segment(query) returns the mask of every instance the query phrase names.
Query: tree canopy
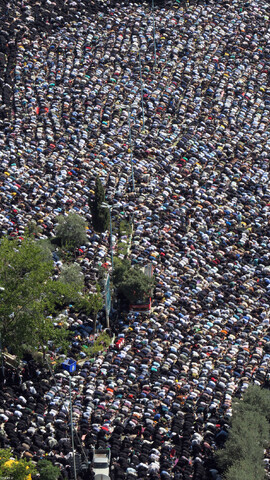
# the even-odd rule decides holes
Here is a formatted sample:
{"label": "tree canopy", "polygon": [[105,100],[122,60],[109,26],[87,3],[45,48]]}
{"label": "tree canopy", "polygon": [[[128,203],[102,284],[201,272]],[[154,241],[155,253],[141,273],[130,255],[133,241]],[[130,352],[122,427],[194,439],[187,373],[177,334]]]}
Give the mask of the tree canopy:
{"label": "tree canopy", "polygon": [[116,263],[115,268],[113,274],[113,281],[114,285],[117,289],[118,293],[122,295],[131,303],[135,303],[146,298],[146,297],[151,295],[151,291],[153,283],[152,279],[145,275],[143,271],[137,267],[132,267],[130,262],[127,260],[122,261],[118,259]]}
{"label": "tree canopy", "polygon": [[86,294],[83,296],[78,297],[76,304],[76,308],[82,311],[87,315],[93,314],[94,318],[93,327],[93,334],[97,333],[96,332],[96,328],[97,316],[98,312],[102,309],[104,303],[102,295],[100,290],[100,286],[98,284],[97,287],[97,292],[95,293]]}
{"label": "tree canopy", "polygon": [[45,250],[44,246],[35,241],[28,238],[21,242],[15,239],[9,240],[5,238],[1,240],[0,249],[0,331],[2,339],[2,346],[9,348],[12,353],[21,355],[24,344],[37,348],[39,346],[46,347],[47,342],[56,335],[65,337],[64,330],[58,333],[53,326],[52,315],[56,313],[78,296],[78,290],[71,285],[52,279],[53,269],[53,263],[51,253]]}
{"label": "tree canopy", "polygon": [[40,480],[58,480],[58,477],[59,479],[61,473],[59,468],[58,467],[53,465],[50,461],[46,460],[40,460],[37,467],[40,475]]}
{"label": "tree canopy", "polygon": [[11,449],[0,449],[0,478],[8,480],[32,480],[32,475],[36,474],[37,471],[33,463],[28,461],[25,459],[17,459],[13,457]]}
{"label": "tree canopy", "polygon": [[39,480],[58,480],[61,474],[60,469],[47,460],[40,460],[37,464],[37,469],[32,461],[28,461],[25,459],[18,459],[14,457],[10,448],[5,449],[0,449],[0,479],[4,478],[7,480],[30,480],[39,472]]}
{"label": "tree canopy", "polygon": [[63,265],[61,269],[61,274],[60,272],[59,280],[63,283],[69,285],[73,285],[79,289],[77,290],[82,290],[82,289],[84,285],[84,276],[81,270],[81,269],[80,265],[76,263],[72,263],[72,264]]}
{"label": "tree canopy", "polygon": [[58,218],[58,223],[56,227],[56,238],[61,246],[69,248],[75,248],[83,245],[87,242],[86,227],[86,223],[83,217],[77,214],[73,213],[69,213],[67,216],[61,215]]}
{"label": "tree canopy", "polygon": [[216,456],[218,465],[222,472],[224,480],[254,480],[264,480],[265,474],[263,464],[264,449],[269,442],[270,436],[269,422],[270,412],[270,392],[259,387],[251,385],[245,393],[242,400],[233,403],[233,413],[231,421],[231,427],[229,431],[228,439],[225,444],[225,448],[218,451]]}

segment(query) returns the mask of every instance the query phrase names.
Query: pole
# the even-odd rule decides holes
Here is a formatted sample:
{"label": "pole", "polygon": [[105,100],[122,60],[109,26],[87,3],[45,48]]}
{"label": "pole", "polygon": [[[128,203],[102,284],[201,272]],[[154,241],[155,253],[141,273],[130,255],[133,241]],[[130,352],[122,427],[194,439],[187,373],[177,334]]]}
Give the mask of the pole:
{"label": "pole", "polygon": [[110,247],[111,259],[112,271],[113,269],[113,248],[112,231],[112,218],[111,213],[112,205],[110,205],[104,202],[102,202],[101,207],[104,208],[108,209],[109,211],[110,230]]}
{"label": "pole", "polygon": [[110,328],[110,323],[109,314],[106,308],[106,328]]}
{"label": "pole", "polygon": [[152,8],[153,24],[153,32],[154,48],[154,65],[156,69],[157,60],[156,55],[156,47],[155,30],[155,23],[154,6],[154,0],[152,0]]}
{"label": "pole", "polygon": [[130,105],[129,108],[129,118],[128,116],[129,124],[129,139],[130,147],[131,165],[132,183],[132,189],[133,193],[135,191],[134,176],[133,159],[132,141],[131,134],[131,122]]}
{"label": "pole", "polygon": [[112,271],[113,269],[113,247],[112,230],[112,220],[111,211],[111,207],[107,207],[109,208],[110,222],[110,236],[111,252],[111,261]]}
{"label": "pole", "polygon": [[140,72],[140,76],[141,92],[141,99],[142,109],[143,125],[143,132],[145,128],[144,109],[143,94],[142,74],[141,67],[141,54],[139,49],[139,60]]}
{"label": "pole", "polygon": [[[3,354],[2,336],[1,330],[0,332],[0,345],[1,361],[1,366],[3,379],[4,381],[5,375],[5,370]],[[5,291],[5,288],[4,287],[0,287],[0,291]]]}
{"label": "pole", "polygon": [[108,274],[104,284],[105,298],[105,303],[106,321],[106,327],[109,328],[110,328],[110,319],[111,301],[110,281],[110,277],[109,274]]}
{"label": "pole", "polygon": [[71,431],[72,449],[73,459],[74,475],[74,479],[77,480],[76,467],[75,453],[74,444],[74,437],[73,424],[72,407],[71,388],[71,376],[69,373],[69,387],[70,405],[70,413]]}

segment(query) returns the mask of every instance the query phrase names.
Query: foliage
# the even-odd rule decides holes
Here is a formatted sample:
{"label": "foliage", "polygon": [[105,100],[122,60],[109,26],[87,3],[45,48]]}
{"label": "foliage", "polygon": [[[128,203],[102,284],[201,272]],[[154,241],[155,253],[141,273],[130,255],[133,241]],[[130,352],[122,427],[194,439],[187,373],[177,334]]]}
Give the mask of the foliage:
{"label": "foliage", "polygon": [[10,448],[6,448],[8,449],[0,449],[0,467],[12,457],[12,453]]}
{"label": "foliage", "polygon": [[89,205],[91,210],[92,216],[92,221],[93,227],[95,231],[100,233],[104,232],[108,229],[109,225],[109,210],[101,206],[104,201],[105,203],[105,192],[103,186],[99,177],[97,177],[95,184],[95,190],[94,199],[89,199]]}
{"label": "foliage", "polygon": [[86,227],[86,223],[84,219],[80,216],[74,213],[69,213],[67,216],[61,215],[58,218],[58,223],[56,227],[56,237],[59,241],[61,246],[69,248],[75,248],[83,245],[87,242]]}
{"label": "foliage", "polygon": [[42,229],[40,225],[39,226],[35,220],[31,220],[27,225],[26,229],[25,230],[25,235],[29,236],[33,236],[35,237],[42,232]]}
{"label": "foliage", "polygon": [[151,294],[151,290],[152,282],[140,269],[135,267],[131,269],[127,275],[124,278],[119,288],[119,292],[124,295],[124,297],[128,299],[130,303],[135,303],[138,301],[143,299]]}
{"label": "foliage", "polygon": [[249,480],[256,478],[256,480],[264,480],[263,457],[264,449],[269,442],[270,436],[269,420],[270,402],[270,392],[259,387],[251,385],[244,394],[243,400],[233,404],[233,414],[231,420],[231,426],[228,438],[223,449],[219,450],[216,455],[217,462],[219,467],[224,474],[224,480],[242,479]]}
{"label": "foliage", "polygon": [[62,353],[67,353],[68,348],[70,343],[69,340],[70,332],[64,327],[54,327],[54,323],[52,318],[46,318],[40,326],[40,330],[38,336],[39,346],[43,353],[43,359],[45,355],[48,348],[47,346],[49,341],[54,349],[61,349]]}
{"label": "foliage", "polygon": [[106,278],[108,273],[107,269],[103,266],[99,266],[98,271],[97,278],[98,276],[98,282],[99,288],[103,288],[104,286],[105,278]]}
{"label": "foliage", "polygon": [[117,289],[119,294],[121,294],[131,303],[135,303],[143,299],[151,294],[151,289],[153,284],[153,280],[146,275],[145,275],[143,271],[137,267],[132,267],[128,260],[124,260],[122,261],[118,259],[114,271],[113,276],[113,280],[114,284]]}
{"label": "foliage", "polygon": [[40,345],[46,347],[47,341],[61,336],[59,332],[55,332],[54,326],[50,317],[61,310],[74,299],[78,297],[77,288],[52,279],[53,269],[53,262],[50,253],[37,241],[26,238],[22,243],[15,239],[9,240],[5,238],[1,240],[0,249],[0,315],[1,321],[0,328],[3,347],[8,347],[14,354],[21,355],[23,343],[35,349]]}
{"label": "foliage", "polygon": [[12,454],[11,449],[0,449],[0,477],[4,478],[7,480],[31,480],[32,475],[36,474],[36,470],[34,464],[30,462],[25,459],[18,459],[20,460],[14,459]]}
{"label": "foliage", "polygon": [[123,280],[123,279],[128,273],[131,268],[131,264],[129,260],[127,259],[120,260],[120,259],[116,257],[115,260],[114,265],[113,278],[113,282],[115,287],[118,288]]}
{"label": "foliage", "polygon": [[259,413],[263,413],[270,422],[270,395],[268,390],[261,389],[259,386],[251,385],[246,391],[243,397],[243,401],[238,403],[235,407],[240,414],[241,409],[246,409],[248,408]]}
{"label": "foliage", "polygon": [[240,459],[248,459],[253,462],[257,461],[259,457],[262,457],[263,441],[267,439],[268,431],[264,416],[256,412],[247,411],[243,411],[241,415],[238,414],[233,417],[232,424],[228,439],[225,445],[225,448],[220,451],[218,456],[220,467],[224,470],[231,466]]}
{"label": "foliage", "polygon": [[47,239],[38,239],[38,242],[39,246],[49,253],[50,253],[50,258],[52,258],[52,253],[55,249],[55,247],[52,243],[49,238],[45,238]]}
{"label": "foliage", "polygon": [[100,292],[100,288],[97,284],[97,293],[91,293],[80,296],[78,298],[75,304],[75,307],[83,312],[87,315],[96,314],[103,308],[103,298]]}
{"label": "foliage", "polygon": [[59,479],[61,473],[59,468],[58,467],[53,465],[50,461],[46,460],[40,460],[38,463],[37,467],[40,474],[40,480],[58,480],[58,477]]}
{"label": "foliage", "polygon": [[124,219],[119,222],[119,234],[120,236],[126,234],[124,235],[130,236],[132,232],[132,224],[126,220]]}
{"label": "foliage", "polygon": [[251,462],[248,457],[247,459],[242,459],[234,463],[227,471],[225,475],[225,480],[252,480],[256,479],[257,480],[265,478],[265,474],[263,464],[258,464],[258,462]]}
{"label": "foliage", "polygon": [[127,254],[128,252],[128,242],[126,241],[119,241],[117,244],[117,253],[120,258],[124,258]]}
{"label": "foliage", "polygon": [[126,219],[120,220],[118,227],[119,235],[119,240],[117,244],[117,252],[119,257],[121,258],[125,256],[128,252],[130,236],[132,235],[132,224],[126,220],[124,220]]}
{"label": "foliage", "polygon": [[111,343],[111,339],[109,335],[105,332],[102,332],[97,338],[92,346],[85,349],[86,351],[85,353],[91,357],[92,357],[103,351],[107,349]]}
{"label": "foliage", "polygon": [[104,303],[102,295],[100,290],[100,286],[98,284],[96,287],[97,292],[95,293],[91,293],[80,296],[78,298],[75,306],[78,310],[82,311],[88,316],[92,314],[93,314],[94,319],[93,326],[93,334],[95,334],[96,330],[96,326],[97,316],[98,312],[103,308]]}
{"label": "foliage", "polygon": [[84,277],[80,267],[78,264],[74,263],[75,264],[64,265],[62,266],[61,271],[59,278],[60,281],[64,284],[72,285],[76,288],[77,286],[79,290],[82,290],[84,285]]}

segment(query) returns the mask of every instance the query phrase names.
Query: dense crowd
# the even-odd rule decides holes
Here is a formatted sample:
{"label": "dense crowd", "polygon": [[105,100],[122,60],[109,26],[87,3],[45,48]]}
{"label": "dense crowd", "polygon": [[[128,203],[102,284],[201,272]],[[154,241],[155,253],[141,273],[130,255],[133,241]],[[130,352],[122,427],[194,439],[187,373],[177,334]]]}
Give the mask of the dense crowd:
{"label": "dense crowd", "polygon": [[[41,238],[53,236],[58,215],[73,210],[89,220],[89,244],[84,246],[79,260],[90,280],[93,266],[108,254],[108,237],[93,234],[87,197],[92,195],[96,175],[100,175],[115,217],[121,211],[135,223],[130,253],[132,263],[143,266],[152,263],[156,280],[152,311],[149,316],[131,314],[120,316],[118,330],[125,340],[124,348],[118,352],[113,345],[93,362],[83,362],[72,379],[74,412],[80,440],[86,448],[109,445],[112,453],[111,480],[152,479],[194,479],[218,478],[212,458],[214,452],[226,440],[232,399],[240,396],[251,382],[263,386],[269,378],[270,336],[269,324],[270,286],[269,248],[270,54],[269,5],[267,1],[217,1],[171,4],[155,9],[156,63],[154,52],[154,26],[152,12],[147,4],[98,4],[76,1],[9,2],[1,20],[6,22],[0,45],[2,107],[1,112],[0,218],[2,234],[23,237],[27,223],[34,219],[42,228]],[[30,365],[20,374],[9,373],[1,394],[2,446],[11,445],[15,453],[36,459],[45,455],[63,466],[63,477],[69,475],[70,441],[69,437],[68,378],[64,373],[57,373],[54,385],[51,375]],[[73,353],[80,352],[89,332],[86,318],[77,318],[71,308],[67,313],[71,324],[76,325]],[[131,160],[134,168],[135,191],[132,195]]]}

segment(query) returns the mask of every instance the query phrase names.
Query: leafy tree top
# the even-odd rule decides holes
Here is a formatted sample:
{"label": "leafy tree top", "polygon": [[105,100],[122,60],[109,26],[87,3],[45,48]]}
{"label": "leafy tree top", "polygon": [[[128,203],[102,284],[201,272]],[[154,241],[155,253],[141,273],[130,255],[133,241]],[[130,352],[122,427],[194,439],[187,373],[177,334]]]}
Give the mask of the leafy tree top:
{"label": "leafy tree top", "polygon": [[223,479],[228,480],[242,479],[249,480],[255,479],[262,480],[265,478],[263,465],[264,447],[269,444],[270,436],[269,418],[270,402],[270,392],[254,385],[250,385],[244,395],[242,400],[233,403],[233,414],[231,420],[231,426],[225,447],[219,450],[216,455],[217,464],[224,474]]}
{"label": "leafy tree top", "polygon": [[60,469],[56,466],[53,465],[50,461],[46,460],[40,460],[38,463],[38,469],[40,476],[40,480],[58,480],[61,474]]}
{"label": "leafy tree top", "polygon": [[137,267],[132,267],[128,259],[122,261],[118,259],[116,263],[113,275],[113,282],[119,293],[123,295],[130,303],[135,303],[138,301],[142,300],[146,297],[151,295],[151,291],[153,284],[153,279],[149,278],[142,270]]}
{"label": "leafy tree top", "polygon": [[78,297],[78,286],[52,280],[53,268],[53,263],[50,251],[45,249],[43,243],[27,238],[21,243],[16,239],[10,240],[3,238],[0,244],[0,315],[1,319],[0,328],[3,347],[9,347],[13,353],[21,355],[23,344],[31,345],[35,348],[48,341],[53,333],[53,324],[49,317],[57,312],[62,310],[65,305]]}
{"label": "leafy tree top", "polygon": [[87,242],[86,227],[86,223],[83,217],[77,214],[73,213],[69,213],[67,216],[61,215],[58,218],[58,223],[56,227],[56,236],[62,246],[69,248],[75,248],[83,245]]}
{"label": "leafy tree top", "polygon": [[98,206],[103,202],[105,202],[105,191],[99,176],[96,177],[95,186],[95,193],[93,203],[94,205]]}
{"label": "leafy tree top", "polygon": [[37,473],[36,469],[33,463],[24,459],[19,459],[14,458],[12,454],[11,449],[0,449],[0,478],[4,478],[8,480],[31,480],[33,475]]}

